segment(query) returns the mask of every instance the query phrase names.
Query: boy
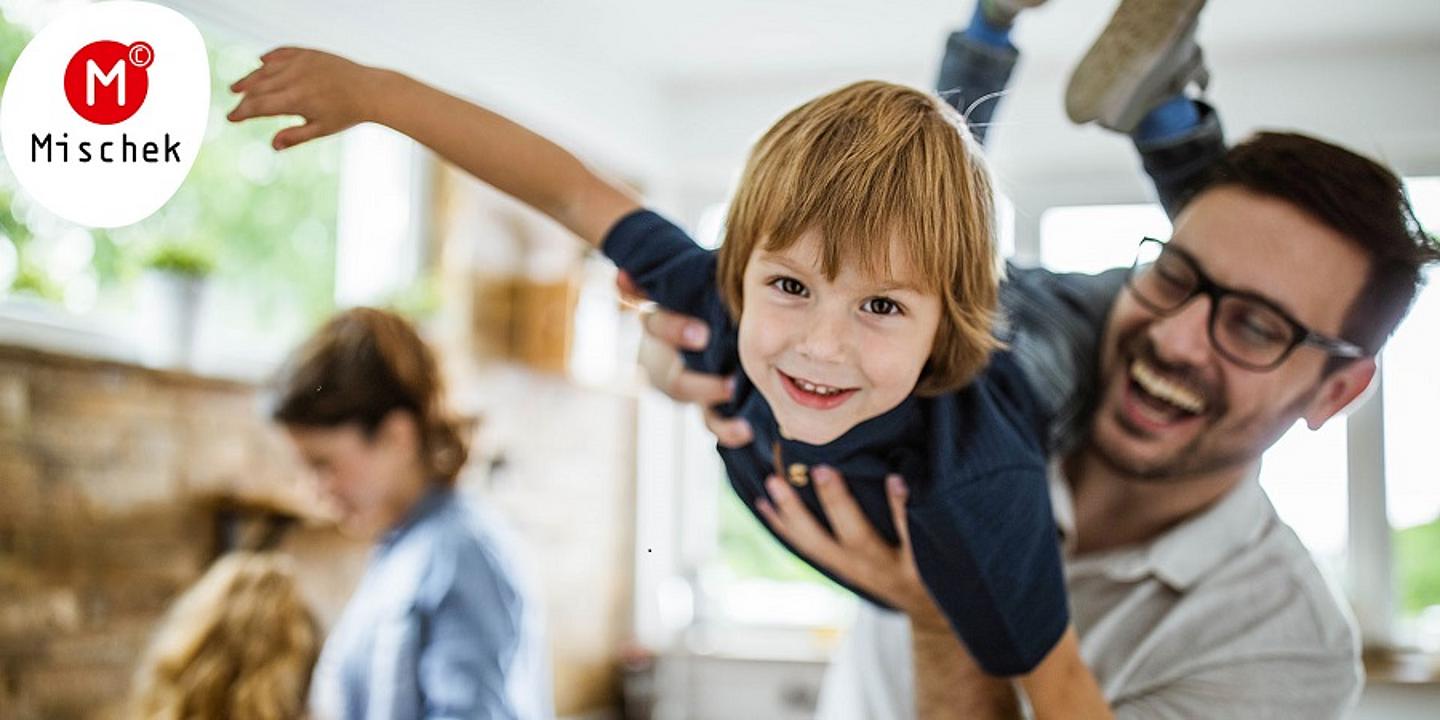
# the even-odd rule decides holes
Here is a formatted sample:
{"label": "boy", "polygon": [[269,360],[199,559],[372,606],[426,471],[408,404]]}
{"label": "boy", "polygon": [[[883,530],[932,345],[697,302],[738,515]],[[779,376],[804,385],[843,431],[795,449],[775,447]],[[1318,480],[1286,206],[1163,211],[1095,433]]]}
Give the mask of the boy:
{"label": "boy", "polygon": [[955,111],[928,94],[886,83],[858,83],[807,103],[781,119],[755,146],[730,211],[724,245],[718,254],[703,250],[676,227],[601,179],[562,149],[499,116],[395,73],[365,67],[316,51],[281,49],[263,56],[263,66],[231,87],[245,95],[230,120],[283,114],[304,116],[308,123],[276,134],[277,150],[369,120],[411,136],[479,178],[551,216],[611,258],[661,306],[708,319],[718,330],[706,350],[687,359],[698,370],[739,374],[735,392],[724,410],[748,419],[756,434],[750,446],[721,451],[735,490],[763,519],[769,509],[766,485],[790,481],[822,523],[825,514],[810,484],[829,482],[831,465],[851,478],[867,518],[888,541],[897,541],[896,526],[884,484],[914,481],[906,508],[917,565],[931,595],[983,669],[1004,676],[1065,667],[1075,655],[1046,484],[1041,414],[1012,357],[1001,351],[991,333],[997,284],[990,185],[971,138]]}

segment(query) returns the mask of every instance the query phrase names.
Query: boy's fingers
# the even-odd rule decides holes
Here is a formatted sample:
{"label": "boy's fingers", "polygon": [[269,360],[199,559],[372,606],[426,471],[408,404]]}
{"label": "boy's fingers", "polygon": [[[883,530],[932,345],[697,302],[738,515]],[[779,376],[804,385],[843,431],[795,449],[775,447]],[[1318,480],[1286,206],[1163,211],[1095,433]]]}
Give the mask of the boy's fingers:
{"label": "boy's fingers", "polygon": [[245,91],[253,81],[259,78],[264,70],[263,66],[252,71],[230,85],[229,90],[233,93],[240,93]]}
{"label": "boy's fingers", "polygon": [[740,417],[728,418],[723,417],[714,411],[707,409],[704,413],[704,421],[706,426],[716,437],[719,444],[724,447],[732,449],[743,447],[753,442],[753,431],[747,421]]}
{"label": "boy's fingers", "polygon": [[283,150],[328,134],[318,123],[310,122],[305,124],[284,129],[278,132],[273,139],[272,146],[277,150]]}
{"label": "boy's fingers", "polygon": [[239,121],[259,116],[257,112],[258,103],[257,96],[251,95],[246,95],[242,99],[227,115],[227,119],[231,121]]}
{"label": "boy's fingers", "polygon": [[261,55],[259,59],[263,62],[269,62],[283,58],[294,53],[297,49],[292,47],[282,46],[271,50]]}
{"label": "boy's fingers", "polygon": [[230,86],[232,92],[242,92],[253,88],[259,80],[279,76],[282,71],[291,66],[287,63],[279,62],[268,62],[256,68]]}
{"label": "boy's fingers", "polygon": [[836,537],[843,545],[852,546],[879,541],[847,487],[843,476],[831,467],[825,466],[815,466],[811,471],[811,477],[818,497]]}
{"label": "boy's fingers", "polygon": [[294,98],[289,94],[277,94],[255,95],[251,94],[245,97],[227,117],[233,121],[237,121],[252,118],[282,115],[296,115],[300,114]]}
{"label": "boy's fingers", "polygon": [[703,350],[708,343],[710,331],[707,324],[697,319],[663,310],[657,310],[644,315],[643,322],[646,333],[655,338],[676,349]]}
{"label": "boy's fingers", "polygon": [[233,92],[247,96],[263,96],[272,94],[285,87],[285,79],[274,73],[259,75],[252,73],[230,87]]}

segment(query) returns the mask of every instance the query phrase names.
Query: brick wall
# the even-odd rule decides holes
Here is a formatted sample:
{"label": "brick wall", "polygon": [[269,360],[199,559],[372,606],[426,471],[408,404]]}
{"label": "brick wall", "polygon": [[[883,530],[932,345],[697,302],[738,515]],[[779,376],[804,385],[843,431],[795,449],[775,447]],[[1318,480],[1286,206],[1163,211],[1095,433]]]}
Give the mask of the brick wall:
{"label": "brick wall", "polygon": [[[208,499],[223,495],[282,505],[307,502],[308,494],[283,440],[258,413],[254,389],[246,385],[0,346],[0,720],[118,717],[138,655],[170,601],[200,574],[215,551],[215,514]],[[485,412],[488,453],[503,452],[509,469],[490,481],[470,472],[469,483],[508,520],[529,550],[550,623],[558,712],[572,713],[612,704],[616,697],[615,651],[626,635],[629,603],[633,398],[576,387],[526,370],[501,370],[474,375],[463,385],[467,406]],[[365,547],[320,526],[293,532],[281,548],[295,556],[305,593],[325,624],[333,620],[363,567]]]}
{"label": "brick wall", "polygon": [[217,494],[292,497],[295,476],[276,437],[259,421],[248,386],[10,348],[0,348],[0,699],[1,715],[18,718],[102,717],[111,715],[127,690],[135,659],[170,600],[197,577],[215,552],[213,515],[202,499]]}

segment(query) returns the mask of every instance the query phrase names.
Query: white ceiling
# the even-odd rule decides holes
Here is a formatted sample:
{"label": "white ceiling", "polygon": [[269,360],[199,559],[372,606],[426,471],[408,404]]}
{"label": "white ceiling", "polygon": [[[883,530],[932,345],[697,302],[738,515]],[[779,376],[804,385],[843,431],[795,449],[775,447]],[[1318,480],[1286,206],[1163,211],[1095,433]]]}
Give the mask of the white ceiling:
{"label": "white ceiling", "polygon": [[[526,9],[537,22],[548,23],[577,47],[597,40],[613,57],[638,71],[665,76],[724,73],[772,73],[821,67],[880,68],[933,60],[935,39],[950,27],[966,21],[972,4],[965,0],[906,0],[901,2],[870,0],[733,0],[700,3],[693,0],[576,0],[530,3]],[[1329,46],[1424,44],[1440,49],[1440,1],[1425,0],[1211,0],[1203,16],[1201,40],[1217,53],[1266,55],[1278,51]],[[1117,3],[1113,0],[1054,0],[1020,19],[1016,39],[1036,63],[1068,62],[1087,46]]]}
{"label": "white ceiling", "polygon": [[[681,195],[714,196],[727,183],[752,137],[795,102],[851,79],[878,77],[929,86],[946,32],[969,19],[971,0],[420,0],[400,4],[389,0],[167,0],[210,30],[238,33],[259,45],[300,44],[326,48],[366,61],[398,68],[493,106],[580,150],[590,159]],[[1398,164],[1408,171],[1440,172],[1440,0],[1210,0],[1199,33],[1215,76],[1214,96],[1233,135],[1264,125],[1304,128]],[[1068,70],[1105,22],[1116,0],[1054,0],[1021,18],[1015,40],[1027,53],[996,132],[992,159],[1022,208],[1068,197],[1144,197],[1130,149],[1123,139],[1090,128],[1076,129],[1062,119],[1060,97]]]}
{"label": "white ceiling", "polygon": [[[485,54],[482,44],[495,38],[585,58],[652,79],[673,79],[699,75],[768,75],[825,68],[884,69],[933,60],[936,37],[969,17],[969,0],[709,0],[422,0],[398,4],[392,0],[254,0],[247,2],[208,0],[171,0],[167,3],[201,15],[274,32],[331,33],[337,41],[405,49],[460,63]],[[1207,47],[1224,54],[1262,55],[1304,48],[1397,45],[1440,47],[1440,3],[1435,0],[1211,0],[1203,17],[1201,37]],[[1035,63],[1068,62],[1088,44],[1115,4],[1114,0],[1054,0],[1021,20],[1016,37]]]}

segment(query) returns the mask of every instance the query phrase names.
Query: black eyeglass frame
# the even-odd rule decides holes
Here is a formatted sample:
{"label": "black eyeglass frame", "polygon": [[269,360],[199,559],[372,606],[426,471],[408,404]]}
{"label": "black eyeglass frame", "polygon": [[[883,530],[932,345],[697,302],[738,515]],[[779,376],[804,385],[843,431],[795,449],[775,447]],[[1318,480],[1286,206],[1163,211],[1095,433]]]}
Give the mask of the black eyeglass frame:
{"label": "black eyeglass frame", "polygon": [[[1126,278],[1126,285],[1132,296],[1144,307],[1162,317],[1177,313],[1200,295],[1206,295],[1211,301],[1207,326],[1211,344],[1219,354],[1239,366],[1256,371],[1270,371],[1283,363],[1298,346],[1308,344],[1317,347],[1333,356],[1352,359],[1368,356],[1364,348],[1352,342],[1318,333],[1296,320],[1272,301],[1256,294],[1227,287],[1216,282],[1203,270],[1197,260],[1187,252],[1164,241],[1149,237],[1141,239],[1135,260]],[[1256,364],[1236,357],[1217,340],[1216,329],[1220,300],[1229,295],[1256,303],[1274,313],[1292,328],[1292,340],[1274,361],[1267,364]],[[1184,261],[1196,279],[1195,286],[1186,297],[1172,308],[1164,309],[1143,296],[1135,286],[1135,281],[1140,269],[1146,246],[1152,243],[1160,248],[1146,267],[1152,267],[1162,254],[1173,253]]]}

